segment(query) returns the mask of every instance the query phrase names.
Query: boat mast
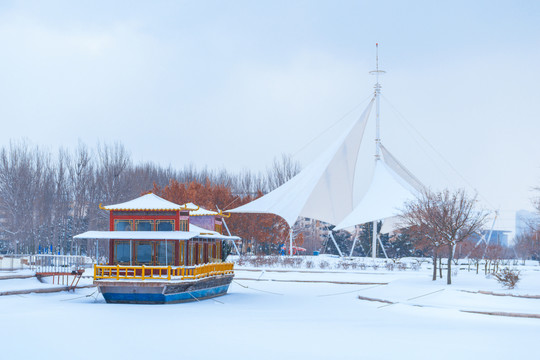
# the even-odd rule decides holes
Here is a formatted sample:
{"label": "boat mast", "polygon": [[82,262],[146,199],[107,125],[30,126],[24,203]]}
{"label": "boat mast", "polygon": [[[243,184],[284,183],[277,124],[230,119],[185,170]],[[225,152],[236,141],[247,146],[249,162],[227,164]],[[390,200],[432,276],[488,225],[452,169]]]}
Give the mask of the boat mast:
{"label": "boat mast", "polygon": [[[381,86],[379,82],[379,75],[384,75],[385,71],[379,69],[378,54],[378,43],[376,43],[376,70],[369,73],[376,76],[376,83],[374,87],[375,91],[376,107],[376,125],[375,148],[375,165],[380,159],[380,100]],[[372,258],[375,259],[377,255],[377,222],[376,219],[373,223],[372,250]]]}

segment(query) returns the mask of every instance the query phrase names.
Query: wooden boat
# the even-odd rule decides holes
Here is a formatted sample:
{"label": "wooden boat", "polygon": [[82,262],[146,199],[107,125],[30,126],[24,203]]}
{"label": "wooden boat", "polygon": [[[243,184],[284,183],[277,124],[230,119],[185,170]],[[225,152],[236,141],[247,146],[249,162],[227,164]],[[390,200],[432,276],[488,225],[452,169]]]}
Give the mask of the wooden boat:
{"label": "wooden boat", "polygon": [[[221,234],[224,214],[202,209],[193,204],[177,205],[150,193],[139,198],[121,204],[99,207],[110,212],[110,231],[89,231],[74,237],[76,239],[103,239],[109,242],[109,263],[94,266],[94,282],[108,303],[133,303],[160,304],[193,301],[210,298],[226,294],[234,275],[233,264],[223,262],[223,242],[239,240],[237,236],[228,236]],[[197,221],[203,228],[190,223],[190,216],[198,216]]]}
{"label": "wooden boat", "polygon": [[107,303],[135,303],[160,304],[196,301],[226,294],[234,275],[232,263],[216,263],[185,267],[174,267],[116,266],[94,265],[94,282],[98,287]]}

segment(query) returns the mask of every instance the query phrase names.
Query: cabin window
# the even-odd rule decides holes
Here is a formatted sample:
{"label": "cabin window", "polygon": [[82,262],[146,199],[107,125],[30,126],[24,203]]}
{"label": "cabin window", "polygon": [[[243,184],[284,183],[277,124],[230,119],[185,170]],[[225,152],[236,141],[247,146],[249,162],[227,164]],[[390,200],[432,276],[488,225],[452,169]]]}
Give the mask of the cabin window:
{"label": "cabin window", "polygon": [[186,265],[185,260],[185,241],[179,241],[179,265]]}
{"label": "cabin window", "polygon": [[120,220],[116,219],[114,223],[114,230],[117,231],[131,231],[133,228],[133,221],[131,220]]}
{"label": "cabin window", "polygon": [[155,265],[169,265],[174,264],[174,253],[175,245],[173,241],[162,241],[158,242],[157,250],[158,254],[157,259],[157,264]]}
{"label": "cabin window", "polygon": [[179,230],[182,231],[189,231],[189,221],[187,220],[180,220],[179,225]]}
{"label": "cabin window", "polygon": [[156,230],[159,231],[174,231],[174,220],[157,220],[156,223]]}
{"label": "cabin window", "polygon": [[153,244],[150,242],[137,242],[136,251],[136,260],[137,264],[151,264],[153,255]]}
{"label": "cabin window", "polygon": [[129,264],[130,262],[130,245],[128,241],[119,241],[115,242],[115,263],[118,264]]}
{"label": "cabin window", "polygon": [[153,227],[154,221],[152,220],[137,220],[135,221],[136,227],[136,231],[153,231]]}
{"label": "cabin window", "polygon": [[195,255],[195,246],[197,245],[192,242],[189,242],[188,249],[189,253],[189,260],[188,258],[189,265],[194,265]]}

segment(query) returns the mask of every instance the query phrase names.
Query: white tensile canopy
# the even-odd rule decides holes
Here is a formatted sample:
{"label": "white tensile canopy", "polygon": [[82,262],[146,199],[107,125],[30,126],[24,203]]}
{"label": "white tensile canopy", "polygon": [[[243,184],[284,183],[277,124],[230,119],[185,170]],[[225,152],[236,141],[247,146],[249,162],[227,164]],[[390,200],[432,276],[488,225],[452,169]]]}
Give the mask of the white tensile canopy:
{"label": "white tensile canopy", "polygon": [[[349,230],[359,224],[395,217],[405,202],[414,199],[423,188],[422,183],[416,178],[379,142],[378,147],[382,155],[375,158],[375,166],[370,184],[363,196],[356,204],[354,200],[356,176],[369,176],[368,172],[358,173],[357,165],[358,155],[364,132],[375,97],[374,97],[358,120],[339,139],[335,144],[302,171],[286,183],[262,197],[242,206],[226,211],[232,213],[271,213],[283,217],[291,228],[299,216],[311,218],[337,225],[335,229]],[[389,221],[391,231],[396,225],[396,221]],[[292,245],[292,231],[290,246]]]}
{"label": "white tensile canopy", "polygon": [[[405,202],[412,200],[422,191],[423,185],[394,158],[381,143],[380,147],[382,151],[383,158],[376,161],[374,173],[368,190],[352,212],[345,217],[341,222],[336,225],[335,230],[346,229],[350,229],[356,225],[389,218],[399,215],[401,209]],[[398,225],[394,220],[394,226]]]}
{"label": "white tensile canopy", "polygon": [[398,207],[411,198],[411,192],[402,185],[394,176],[388,168],[382,161],[378,161],[375,166],[375,170],[370,187],[355,209],[340,222],[336,225],[335,230],[344,229],[349,229],[358,224],[362,224],[383,219],[392,216],[397,215]]}
{"label": "white tensile canopy", "polygon": [[358,120],[324,153],[297,175],[281,186],[262,197],[240,207],[225,211],[231,213],[271,213],[281,216],[292,227],[299,216],[317,219],[333,224],[337,224],[348,214],[353,210],[353,198],[355,169],[359,150],[368,118],[374,101],[372,100]]}
{"label": "white tensile canopy", "polygon": [[[355,225],[387,218],[395,216],[406,201],[415,198],[424,186],[381,144],[379,130],[379,117],[380,91],[379,76],[385,73],[378,67],[378,43],[377,46],[377,69],[369,73],[377,76],[374,96],[360,117],[323,155],[286,183],[264,196],[240,207],[225,211],[233,213],[271,213],[283,217],[291,228],[290,233],[290,249],[292,254],[292,227],[299,216],[316,219],[336,225],[336,229],[349,229]],[[357,169],[357,162],[367,122],[374,102],[376,106],[375,165],[370,185],[360,200],[355,203],[358,183],[356,177],[367,180],[371,171],[365,171],[365,167]],[[372,256],[376,257],[376,225],[374,227]],[[330,231],[330,235],[341,256],[341,252]]]}

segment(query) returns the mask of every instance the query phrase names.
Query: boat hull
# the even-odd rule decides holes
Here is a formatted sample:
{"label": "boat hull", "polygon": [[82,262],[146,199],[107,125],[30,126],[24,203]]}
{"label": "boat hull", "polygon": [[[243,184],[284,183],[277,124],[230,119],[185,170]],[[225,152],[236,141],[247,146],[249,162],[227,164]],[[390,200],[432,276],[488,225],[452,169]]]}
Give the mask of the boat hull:
{"label": "boat hull", "polygon": [[176,281],[148,280],[141,281],[139,280],[98,280],[94,281],[105,299],[107,303],[157,304],[169,304],[196,301],[215,297],[225,295],[233,278],[232,274],[230,275],[219,275],[201,279]]}

